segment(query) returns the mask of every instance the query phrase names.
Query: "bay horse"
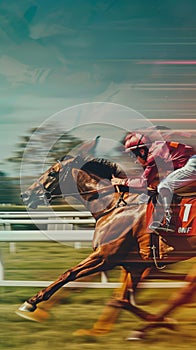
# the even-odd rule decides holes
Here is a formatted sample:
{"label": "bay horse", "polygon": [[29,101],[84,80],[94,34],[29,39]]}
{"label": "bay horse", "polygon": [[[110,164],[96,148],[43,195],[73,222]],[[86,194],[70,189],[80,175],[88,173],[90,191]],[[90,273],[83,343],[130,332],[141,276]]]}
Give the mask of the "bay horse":
{"label": "bay horse", "polygon": [[[64,285],[71,281],[100,272],[111,270],[117,266],[121,266],[125,272],[125,284],[120,297],[109,304],[114,308],[122,308],[131,312],[138,316],[143,320],[147,321],[147,325],[137,332],[138,339],[143,337],[149,328],[162,326],[172,328],[167,316],[177,307],[187,302],[196,289],[195,273],[190,273],[187,278],[188,283],[168,305],[164,310],[157,315],[150,313],[135,305],[131,300],[128,285],[135,292],[139,283],[149,272],[155,263],[164,265],[194,257],[195,253],[186,235],[178,237],[180,244],[169,233],[167,239],[169,245],[173,245],[175,250],[168,255],[168,245],[159,236],[157,250],[160,246],[163,252],[162,259],[143,260],[138,248],[139,242],[149,234],[146,221],[146,204],[140,202],[140,193],[130,193],[127,187],[120,188],[112,185],[110,181],[112,177],[123,177],[125,173],[115,164],[103,159],[84,158],[83,156],[65,156],[42,174],[40,178],[27,189],[22,195],[25,205],[31,208],[35,208],[39,205],[49,203],[57,196],[72,196],[80,200],[96,220],[93,242],[93,252],[85,259],[77,265],[66,271],[55,281],[24,302],[19,309],[19,315],[27,317],[37,309],[38,304],[47,300]],[[97,334],[100,329],[94,329]]]}

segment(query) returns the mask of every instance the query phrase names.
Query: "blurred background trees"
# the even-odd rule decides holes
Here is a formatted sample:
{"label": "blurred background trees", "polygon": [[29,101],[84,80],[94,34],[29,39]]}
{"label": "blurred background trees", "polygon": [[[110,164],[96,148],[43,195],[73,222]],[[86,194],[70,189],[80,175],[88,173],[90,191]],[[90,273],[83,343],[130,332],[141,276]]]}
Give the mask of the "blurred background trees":
{"label": "blurred background trees", "polygon": [[[22,135],[12,156],[5,160],[11,167],[12,171],[10,175],[5,172],[3,167],[1,164],[0,175],[0,204],[22,204],[22,201],[20,197],[21,190],[20,185],[20,176],[23,177],[23,182],[31,183],[33,178],[39,176],[42,171],[43,161],[45,168],[47,168],[59,159],[64,156],[83,141],[67,132],[62,134],[63,131],[53,125],[51,127],[35,129],[30,129],[26,135]],[[23,160],[25,164],[25,171],[27,172],[21,174],[21,164]]]}
{"label": "blurred background trees", "polygon": [[24,156],[25,156],[25,161],[29,168],[29,174],[31,174],[32,167],[34,173],[36,169],[40,170],[40,165],[43,165],[43,158],[46,165],[50,165],[57,160],[68,153],[83,141],[79,139],[67,132],[62,133],[62,131],[52,125],[46,128],[42,127],[38,129],[30,129],[27,135],[20,136],[20,142],[16,146],[16,150],[11,158],[6,159],[13,164],[16,170],[19,170]]}
{"label": "blurred background trees", "polygon": [[18,178],[14,178],[7,175],[4,171],[0,171],[0,204],[9,204],[13,203],[16,204],[22,204],[22,202],[20,198],[20,193],[18,183],[19,185],[19,181]]}

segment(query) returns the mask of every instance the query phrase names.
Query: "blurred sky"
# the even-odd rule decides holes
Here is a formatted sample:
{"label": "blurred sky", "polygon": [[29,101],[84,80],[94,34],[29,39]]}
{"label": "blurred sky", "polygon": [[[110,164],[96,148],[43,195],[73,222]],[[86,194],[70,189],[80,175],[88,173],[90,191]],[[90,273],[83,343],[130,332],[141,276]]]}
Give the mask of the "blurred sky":
{"label": "blurred sky", "polygon": [[[8,0],[0,0],[0,94],[1,98],[0,113],[0,149],[1,169],[13,174],[10,168],[5,165],[4,159],[11,156],[16,148],[21,136],[27,134],[30,128],[39,126],[45,119],[64,108],[78,104],[99,101],[118,103],[133,108],[148,118],[161,118],[170,120],[166,125],[190,130],[194,127],[196,100],[196,22],[195,18],[196,8],[196,0],[81,0],[22,0],[18,1]],[[181,123],[171,123],[171,119],[182,119]]]}

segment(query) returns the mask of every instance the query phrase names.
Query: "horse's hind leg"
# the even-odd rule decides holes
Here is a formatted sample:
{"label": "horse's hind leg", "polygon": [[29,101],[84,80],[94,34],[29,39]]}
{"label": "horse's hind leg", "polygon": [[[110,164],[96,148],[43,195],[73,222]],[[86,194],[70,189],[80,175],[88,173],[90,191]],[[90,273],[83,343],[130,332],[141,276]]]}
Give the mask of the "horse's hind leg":
{"label": "horse's hind leg", "polygon": [[47,287],[40,291],[34,296],[28,299],[19,309],[21,311],[33,311],[37,308],[37,304],[43,301],[47,300],[58,290],[64,285],[69,282],[95,273],[101,271],[108,269],[109,266],[106,264],[105,260],[98,250],[93,253],[79,264],[64,273],[55,281]]}
{"label": "horse's hind leg", "polygon": [[[147,268],[143,268],[143,266],[141,270],[141,268],[136,271],[128,273],[127,276],[126,281],[124,285],[123,292],[121,295],[117,295],[117,297],[112,299],[108,304],[110,307],[123,309],[128,311],[134,314],[140,318],[146,321],[154,321],[156,316],[146,311],[139,307],[131,300],[132,294],[130,294],[135,291],[139,282],[149,273],[149,269]],[[132,289],[131,293],[130,292]]]}
{"label": "horse's hind leg", "polygon": [[109,303],[105,306],[103,311],[99,318],[95,323],[92,329],[80,329],[75,332],[74,335],[102,335],[107,333],[111,331],[121,312],[124,307],[127,310],[138,314],[139,310],[140,310],[140,317],[145,318],[149,316],[149,314],[143,311],[135,306],[130,310],[124,305],[129,305],[132,298],[132,289],[134,292],[138,283],[143,277],[143,267],[137,274],[132,276],[131,273],[123,269],[121,274],[121,278],[122,286],[114,291],[112,298]]}
{"label": "horse's hind leg", "polygon": [[196,265],[194,265],[194,266],[190,273],[187,275],[186,280],[188,282],[186,286],[181,289],[178,294],[172,296],[171,301],[170,299],[169,303],[161,313],[157,316],[157,320],[159,321],[164,320],[167,316],[168,315],[178,307],[187,303],[189,303],[196,290]]}
{"label": "horse's hind leg", "polygon": [[152,329],[163,327],[172,330],[176,330],[176,324],[175,320],[172,319],[167,317],[169,314],[177,308],[187,303],[189,303],[196,290],[196,275],[195,271],[196,265],[195,265],[191,272],[188,274],[186,279],[188,283],[185,287],[182,288],[178,294],[173,295],[167,306],[165,308],[159,315],[155,316],[154,321],[149,323],[132,333],[131,337],[127,338],[129,339],[127,340],[142,339],[145,337],[147,332]]}

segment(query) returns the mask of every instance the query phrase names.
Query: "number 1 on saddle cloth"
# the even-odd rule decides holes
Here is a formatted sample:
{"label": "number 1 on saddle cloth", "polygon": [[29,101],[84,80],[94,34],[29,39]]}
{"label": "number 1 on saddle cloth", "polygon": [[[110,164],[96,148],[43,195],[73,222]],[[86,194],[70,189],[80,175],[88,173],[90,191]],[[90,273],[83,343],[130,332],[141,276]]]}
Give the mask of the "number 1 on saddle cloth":
{"label": "number 1 on saddle cloth", "polygon": [[[173,236],[180,237],[186,237],[190,242],[192,248],[196,249],[196,196],[185,197],[177,196],[175,194],[172,204],[171,203],[172,215],[171,224],[174,229]],[[146,212],[146,220],[148,227],[153,220],[155,209],[156,211],[156,215],[160,213],[161,216],[163,213],[161,205],[156,202],[152,196],[148,204]],[[167,238],[167,232],[162,231],[161,234],[163,237]]]}

